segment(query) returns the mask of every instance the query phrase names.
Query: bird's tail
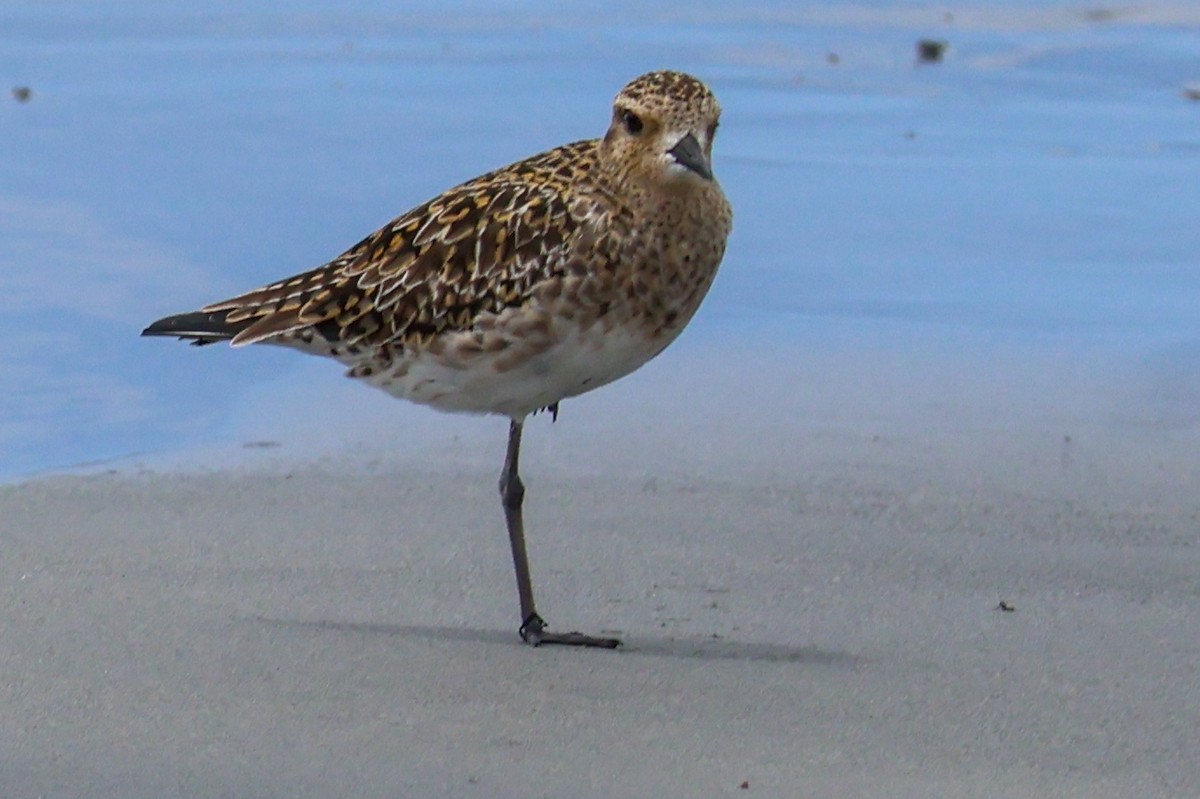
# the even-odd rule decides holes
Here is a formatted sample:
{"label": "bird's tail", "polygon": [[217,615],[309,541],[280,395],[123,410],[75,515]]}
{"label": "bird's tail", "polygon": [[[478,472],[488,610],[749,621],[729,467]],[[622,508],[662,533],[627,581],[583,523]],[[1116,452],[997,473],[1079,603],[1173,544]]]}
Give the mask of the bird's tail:
{"label": "bird's tail", "polygon": [[254,320],[243,320],[233,323],[227,322],[228,310],[210,312],[198,311],[165,317],[154,322],[142,331],[141,336],[161,336],[176,337],[197,346],[201,346],[223,340],[230,340]]}

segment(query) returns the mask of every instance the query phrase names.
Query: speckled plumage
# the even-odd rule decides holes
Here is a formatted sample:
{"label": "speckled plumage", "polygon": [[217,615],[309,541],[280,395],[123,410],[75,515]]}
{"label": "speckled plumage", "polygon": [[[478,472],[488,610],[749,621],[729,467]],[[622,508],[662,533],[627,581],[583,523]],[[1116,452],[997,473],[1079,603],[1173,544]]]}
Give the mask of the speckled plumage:
{"label": "speckled plumage", "polygon": [[[204,343],[227,337],[235,345],[271,342],[334,358],[349,366],[348,373],[399,396],[446,410],[502,414],[516,418],[627,375],[664,349],[689,321],[714,278],[731,224],[731,211],[717,183],[675,165],[665,154],[673,140],[691,132],[708,160],[720,106],[700,81],[676,72],[654,72],[632,81],[616,98],[612,125],[604,138],[567,144],[468,181],[403,214],[322,267],[186,314],[157,321],[145,334],[174,335]],[[623,121],[625,113],[637,114],[643,129],[632,135]]]}
{"label": "speckled plumage", "polygon": [[662,70],[636,78],[616,96],[611,125],[603,138],[568,144],[473,179],[405,213],[322,267],[192,312],[160,319],[142,335],[177,336],[201,345],[226,338],[235,346],[258,343],[278,344],[337,359],[349,367],[348,375],[410,400],[448,411],[503,414],[511,418],[508,449],[500,486],[520,596],[521,636],[527,642],[613,647],[617,639],[548,632],[536,609],[525,549],[521,508],[524,491],[518,473],[519,444],[525,416],[630,374],[669,345],[693,316],[715,277],[731,226],[731,210],[711,172],[711,152],[720,109],[710,90],[692,76]]}

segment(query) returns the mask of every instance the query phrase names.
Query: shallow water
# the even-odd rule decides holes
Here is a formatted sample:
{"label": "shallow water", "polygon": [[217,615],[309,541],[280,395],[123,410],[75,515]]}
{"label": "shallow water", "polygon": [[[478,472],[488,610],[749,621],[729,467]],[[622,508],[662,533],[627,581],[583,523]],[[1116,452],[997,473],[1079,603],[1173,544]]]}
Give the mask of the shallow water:
{"label": "shallow water", "polygon": [[[712,390],[680,398],[688,413],[715,418],[753,398],[755,374],[777,395],[802,394],[805,413],[861,408],[867,415],[893,412],[917,425],[929,403],[902,413],[913,386],[950,386],[999,372],[1004,404],[965,394],[955,401],[1000,427],[1038,409],[1049,385],[1059,415],[1193,434],[1200,419],[1200,224],[1200,107],[1183,90],[1200,79],[1200,15],[1185,5],[1151,4],[1129,14],[1070,4],[963,3],[933,10],[883,2],[858,5],[671,3],[654,6],[571,3],[553,14],[532,3],[502,14],[479,2],[448,11],[430,4],[368,2],[345,14],[323,5],[209,2],[196,11],[147,2],[8,2],[0,17],[0,414],[0,478],[275,435],[303,453],[306,441],[364,434],[358,416],[390,405],[341,388],[338,368],[276,351],[195,350],[136,335],[150,321],[319,264],[396,214],[451,184],[545,148],[603,132],[611,97],[626,80],[650,68],[691,70],[711,83],[725,109],[715,166],[736,210],[736,228],[719,281],[687,336],[656,365],[604,394],[635,399],[688,378]],[[914,43],[925,36],[950,43],[942,64],[916,65]],[[11,85],[33,90],[25,103],[6,94]],[[432,424],[430,411],[402,417]]]}

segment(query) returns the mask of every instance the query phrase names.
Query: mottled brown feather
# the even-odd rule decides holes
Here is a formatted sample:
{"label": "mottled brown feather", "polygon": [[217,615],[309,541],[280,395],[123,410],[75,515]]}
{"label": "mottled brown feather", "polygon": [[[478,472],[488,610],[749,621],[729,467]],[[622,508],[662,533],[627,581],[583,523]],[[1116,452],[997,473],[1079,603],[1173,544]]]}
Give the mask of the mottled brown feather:
{"label": "mottled brown feather", "polygon": [[231,340],[235,346],[259,342],[329,322],[337,324],[322,335],[332,343],[372,344],[384,340],[403,342],[414,334],[426,337],[452,328],[467,329],[481,312],[497,312],[526,301],[534,280],[561,273],[565,246],[578,227],[570,212],[571,181],[598,143],[594,139],[566,145],[464,183],[400,216],[324,266],[204,307],[202,312],[228,311],[227,323],[250,323]]}

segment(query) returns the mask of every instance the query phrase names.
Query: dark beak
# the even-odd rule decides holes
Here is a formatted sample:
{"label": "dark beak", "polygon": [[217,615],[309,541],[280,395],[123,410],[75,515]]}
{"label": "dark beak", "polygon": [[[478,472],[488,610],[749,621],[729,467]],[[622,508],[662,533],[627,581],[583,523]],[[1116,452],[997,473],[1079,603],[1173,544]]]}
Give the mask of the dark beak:
{"label": "dark beak", "polygon": [[681,165],[707,180],[711,180],[713,177],[709,163],[700,145],[695,136],[689,133],[681,139],[668,153]]}

